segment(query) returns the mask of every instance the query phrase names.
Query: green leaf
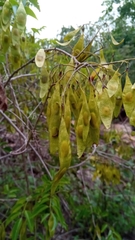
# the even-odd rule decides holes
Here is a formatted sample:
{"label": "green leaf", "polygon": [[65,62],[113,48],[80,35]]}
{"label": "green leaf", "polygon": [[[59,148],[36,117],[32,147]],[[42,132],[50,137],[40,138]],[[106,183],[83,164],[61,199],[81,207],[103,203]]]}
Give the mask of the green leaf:
{"label": "green leaf", "polygon": [[50,214],[48,213],[46,214],[42,217],[41,222],[42,223],[48,218]]}
{"label": "green leaf", "polygon": [[111,38],[113,44],[117,46],[123,43],[124,41],[124,39],[123,39],[119,42],[116,41],[112,35],[113,34],[110,34]]}
{"label": "green leaf", "polygon": [[35,206],[32,212],[31,217],[32,218],[36,217],[37,216],[43,212],[45,212],[45,210],[49,207],[46,205],[39,204]]}
{"label": "green leaf", "polygon": [[38,1],[39,0],[29,0],[33,5],[33,6],[39,10],[40,12],[40,7]]}
{"label": "green leaf", "polygon": [[21,212],[19,210],[18,212],[10,215],[6,220],[6,226],[7,226],[14,220],[20,216]]}
{"label": "green leaf", "polygon": [[0,58],[0,63],[6,62],[5,61],[5,55],[2,55],[1,53]]}
{"label": "green leaf", "polygon": [[12,6],[16,5],[17,7],[19,5],[17,1],[15,0],[9,0]]}
{"label": "green leaf", "polygon": [[49,231],[50,237],[53,237],[57,224],[57,221],[55,215],[51,212],[48,222]]}
{"label": "green leaf", "polygon": [[19,218],[14,225],[11,233],[11,239],[13,240],[17,240],[18,238],[22,223],[22,218]]}
{"label": "green leaf", "polygon": [[0,225],[0,240],[5,240],[6,233],[5,232],[4,224],[2,222]]}
{"label": "green leaf", "polygon": [[28,15],[36,19],[38,18],[36,16],[32,9],[27,6],[25,6],[25,8],[27,15]]}
{"label": "green leaf", "polygon": [[31,213],[32,212],[28,211],[25,210],[24,212],[27,222],[30,232],[33,233],[34,229],[34,221],[31,217]]}

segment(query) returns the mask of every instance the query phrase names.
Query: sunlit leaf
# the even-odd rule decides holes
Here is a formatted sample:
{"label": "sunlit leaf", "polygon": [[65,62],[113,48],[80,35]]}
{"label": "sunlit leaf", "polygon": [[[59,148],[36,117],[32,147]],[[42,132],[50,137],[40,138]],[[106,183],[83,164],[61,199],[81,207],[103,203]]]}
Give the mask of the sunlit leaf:
{"label": "sunlit leaf", "polygon": [[25,8],[26,14],[36,19],[38,18],[36,16],[32,9],[27,6],[25,6]]}
{"label": "sunlit leaf", "polygon": [[29,0],[33,5],[33,6],[39,10],[40,12],[40,7],[38,1],[39,0]]}

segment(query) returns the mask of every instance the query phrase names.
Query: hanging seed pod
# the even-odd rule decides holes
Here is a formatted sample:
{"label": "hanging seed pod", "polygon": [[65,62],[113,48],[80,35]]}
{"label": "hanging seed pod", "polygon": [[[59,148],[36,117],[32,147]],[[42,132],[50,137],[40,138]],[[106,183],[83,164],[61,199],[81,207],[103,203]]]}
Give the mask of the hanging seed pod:
{"label": "hanging seed pod", "polygon": [[95,35],[85,48],[80,52],[82,53],[78,56],[77,60],[81,62],[85,61],[86,59],[92,55],[94,54],[91,54],[90,49],[91,51],[92,44],[94,40],[97,35],[97,32]]}
{"label": "hanging seed pod", "polygon": [[84,34],[82,34],[79,39],[78,41],[73,48],[72,53],[73,56],[76,56],[83,50],[84,46]]}
{"label": "hanging seed pod", "polygon": [[66,98],[66,102],[64,106],[64,120],[66,125],[67,131],[69,134],[70,132],[71,118],[71,111],[70,107],[69,94],[69,90]]}
{"label": "hanging seed pod", "polygon": [[87,148],[91,147],[94,144],[98,145],[99,140],[100,128],[100,118],[98,109],[97,104],[97,99],[95,94],[95,90],[92,84],[90,84],[90,89],[89,104],[88,102],[89,106],[90,116],[91,116],[90,121],[89,131],[87,139]]}
{"label": "hanging seed pod", "polygon": [[86,96],[83,90],[82,91],[82,105],[81,109],[77,123],[76,130],[77,147],[77,153],[79,158],[81,157],[83,153],[86,148],[86,141],[88,136],[89,130],[90,115],[89,108],[87,101]]}
{"label": "hanging seed pod", "polygon": [[70,166],[71,160],[71,153],[70,140],[69,133],[67,131],[66,125],[64,119],[65,118],[62,118],[59,131],[59,155],[60,165],[60,169],[67,168]]}
{"label": "hanging seed pod", "polygon": [[41,99],[46,97],[47,93],[48,93],[49,85],[49,74],[45,65],[44,63],[44,65],[41,69],[40,80],[40,97]]}
{"label": "hanging seed pod", "polygon": [[35,57],[35,62],[36,66],[40,68],[43,67],[46,56],[44,49],[39,49]]}
{"label": "hanging seed pod", "polygon": [[76,100],[78,100],[76,95],[75,95],[73,90],[70,86],[69,91],[69,98],[71,110],[72,114],[73,113],[75,120],[77,120],[79,115],[78,106],[78,101]]}
{"label": "hanging seed pod", "polygon": [[123,91],[122,98],[125,111],[127,116],[130,118],[132,112],[135,105],[135,98],[134,89],[132,89],[132,84],[129,78],[128,73],[126,75],[126,80],[125,85]]}
{"label": "hanging seed pod", "polygon": [[12,14],[12,6],[10,2],[8,1],[10,0],[6,0],[3,6],[1,16],[1,24],[3,31],[5,31],[6,32],[10,24],[10,22]]}
{"label": "hanging seed pod", "polygon": [[100,117],[105,127],[108,128],[110,127],[112,120],[114,108],[114,103],[110,97],[109,99],[108,93],[106,89],[103,89],[103,91],[101,95],[99,97],[98,101],[98,105]]}
{"label": "hanging seed pod", "polygon": [[51,154],[56,154],[54,153],[58,152],[59,140],[59,130],[61,115],[61,107],[60,93],[59,84],[57,84],[56,83],[55,88],[50,101],[49,104],[47,112],[47,119],[49,131],[49,135],[50,151]]}
{"label": "hanging seed pod", "polygon": [[120,80],[118,76],[117,72],[117,70],[109,81],[108,80],[107,86],[107,90],[109,97],[112,97],[117,91]]}
{"label": "hanging seed pod", "polygon": [[10,60],[10,61],[12,64],[13,69],[16,69],[20,67],[21,63],[22,55],[21,57],[20,46],[18,45],[13,45],[15,46],[11,46],[10,49],[10,58],[9,56]]}
{"label": "hanging seed pod", "polygon": [[10,31],[8,28],[5,33],[3,30],[2,35],[1,49],[3,53],[6,53],[9,47],[11,42],[11,38]]}
{"label": "hanging seed pod", "polygon": [[131,125],[135,127],[135,108],[134,108],[129,119]]}
{"label": "hanging seed pod", "polygon": [[114,117],[116,117],[117,118],[120,112],[122,105],[122,89],[121,82],[119,82],[117,91],[116,92],[114,96],[115,98],[115,104],[114,113]]}
{"label": "hanging seed pod", "polygon": [[20,34],[18,29],[14,26],[12,29],[12,40],[13,46],[18,45],[20,42]]}
{"label": "hanging seed pod", "polygon": [[54,177],[52,184],[51,191],[51,195],[53,195],[59,183],[59,181],[63,176],[69,167],[71,163],[71,153],[70,140],[69,133],[67,131],[66,125],[63,117],[62,117],[60,126],[59,131],[59,153],[60,169],[56,174]]}
{"label": "hanging seed pod", "polygon": [[23,32],[25,29],[26,25],[26,21],[27,15],[23,4],[20,0],[20,3],[16,13],[16,16],[15,21],[17,25],[18,30],[21,32]]}

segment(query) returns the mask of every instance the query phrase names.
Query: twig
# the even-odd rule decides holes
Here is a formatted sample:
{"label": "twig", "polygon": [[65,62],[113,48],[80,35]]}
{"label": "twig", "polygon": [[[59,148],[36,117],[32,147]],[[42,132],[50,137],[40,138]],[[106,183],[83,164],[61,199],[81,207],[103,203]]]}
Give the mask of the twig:
{"label": "twig", "polygon": [[[12,119],[8,119],[10,118],[4,113],[2,112],[4,111],[0,110],[1,115],[4,116],[4,117],[12,126],[20,135],[25,141],[25,145],[24,145],[26,148],[28,141],[26,137],[19,129],[11,120]],[[29,146],[31,147],[34,152],[38,157],[43,165],[47,173],[51,180],[52,180],[52,177],[47,167],[42,158],[37,151],[33,145],[29,142]]]}
{"label": "twig", "polygon": [[15,74],[19,72],[20,70],[24,68],[31,63],[35,62],[34,61],[34,58],[31,59],[20,67],[21,68],[16,69],[8,78],[8,79],[4,85],[4,87],[6,87]]}

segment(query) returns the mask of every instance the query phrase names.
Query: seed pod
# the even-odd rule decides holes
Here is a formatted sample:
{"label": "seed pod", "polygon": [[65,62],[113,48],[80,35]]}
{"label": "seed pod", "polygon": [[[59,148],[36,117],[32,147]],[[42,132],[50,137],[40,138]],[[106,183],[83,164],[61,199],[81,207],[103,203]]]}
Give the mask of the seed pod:
{"label": "seed pod", "polygon": [[106,89],[103,89],[103,91],[101,95],[99,96],[98,105],[100,117],[102,121],[106,128],[109,128],[111,124],[113,115],[114,107],[114,103],[110,97],[109,99],[108,93]]}
{"label": "seed pod", "polygon": [[121,109],[122,103],[122,89],[121,82],[119,82],[117,91],[116,92],[114,96],[115,98],[115,104],[114,113],[114,117],[118,117],[119,114]]}
{"label": "seed pod", "polygon": [[70,132],[71,118],[71,112],[69,98],[69,90],[66,98],[66,102],[64,106],[64,119],[66,126],[68,134]]}
{"label": "seed pod", "polygon": [[134,108],[129,119],[131,125],[134,126],[135,126],[135,108]]}
{"label": "seed pod", "polygon": [[43,67],[45,59],[45,57],[46,57],[44,49],[39,49],[35,57],[35,62],[36,66],[40,68]]}
{"label": "seed pod", "polygon": [[11,46],[10,49],[10,60],[12,64],[13,69],[16,69],[20,67],[21,63],[22,55],[21,57],[20,46],[18,45],[13,45],[15,46]]}
{"label": "seed pod", "polygon": [[96,144],[97,145],[99,141],[100,127],[100,118],[98,109],[97,104],[97,99],[95,95],[95,90],[92,84],[90,84],[90,89],[89,104],[89,108],[91,119],[90,117],[90,122],[89,131],[87,139],[87,148],[89,148],[94,144]]}
{"label": "seed pod", "polygon": [[82,34],[79,39],[78,41],[73,48],[72,53],[73,56],[76,56],[83,50],[84,46],[84,34]]}
{"label": "seed pod", "polygon": [[47,93],[48,93],[49,85],[49,75],[45,65],[45,63],[41,70],[40,79],[40,97],[41,99],[46,97]]}
{"label": "seed pod", "polygon": [[58,151],[59,147],[59,130],[61,115],[61,110],[60,106],[61,106],[60,94],[59,83],[55,85],[55,88],[51,98],[48,105],[47,116],[47,121],[49,130],[49,134],[50,152],[51,154],[55,154]]}
{"label": "seed pod", "polygon": [[59,183],[59,181],[63,176],[69,167],[71,163],[71,153],[70,140],[69,135],[67,131],[65,122],[63,117],[62,117],[59,130],[59,155],[60,169],[56,174],[54,177],[52,184],[51,191],[51,195],[54,194],[55,191]]}
{"label": "seed pod", "polygon": [[117,70],[109,81],[108,80],[107,86],[107,90],[109,97],[112,97],[117,91],[120,80],[118,76],[117,72]]}
{"label": "seed pod", "polygon": [[12,29],[12,40],[13,46],[18,45],[20,42],[20,34],[18,29],[14,26]]}
{"label": "seed pod", "polygon": [[70,103],[71,111],[73,114],[76,121],[78,118],[79,113],[78,108],[78,101],[76,100],[78,100],[76,95],[75,95],[73,90],[71,87],[69,90],[69,97]]}
{"label": "seed pod", "polygon": [[17,25],[17,27],[21,33],[22,32],[25,30],[26,25],[26,21],[27,15],[23,4],[20,0],[20,3],[16,13],[16,16],[15,21]]}
{"label": "seed pod", "polygon": [[129,78],[128,73],[126,75],[126,80],[125,85],[123,91],[122,98],[125,111],[127,116],[130,118],[132,112],[135,104],[135,92],[134,94],[135,90],[133,89],[132,88],[132,84]]}
{"label": "seed pod", "polygon": [[63,117],[62,116],[59,132],[59,157],[60,165],[60,169],[67,168],[70,166],[71,160],[71,155],[70,140],[69,135],[67,131],[65,122]]}
{"label": "seed pod", "polygon": [[83,90],[81,88],[82,98],[82,105],[81,109],[77,123],[76,130],[77,147],[77,151],[78,157],[81,157],[86,147],[86,141],[88,136],[89,130],[90,115],[89,108],[87,101],[86,96]]}
{"label": "seed pod", "polygon": [[11,37],[9,28],[8,30],[7,28],[6,32],[2,32],[2,41],[1,46],[3,54],[4,53],[6,53],[9,47],[11,42]]}
{"label": "seed pod", "polygon": [[2,9],[1,20],[1,24],[3,31],[5,31],[6,32],[10,24],[11,17],[12,15],[12,6],[10,2],[8,1],[10,0],[6,0],[4,4]]}
{"label": "seed pod", "polygon": [[88,43],[88,45],[80,52],[82,53],[78,56],[77,60],[81,62],[85,61],[91,54],[90,52],[94,38]]}

